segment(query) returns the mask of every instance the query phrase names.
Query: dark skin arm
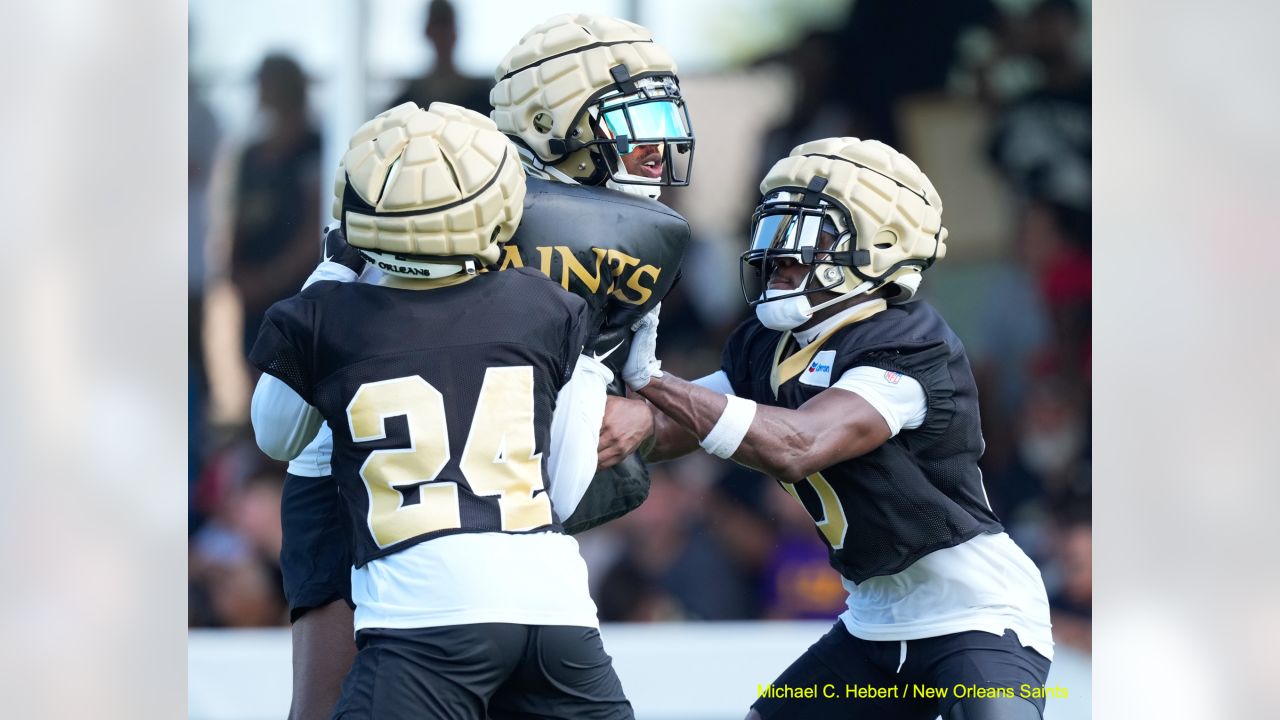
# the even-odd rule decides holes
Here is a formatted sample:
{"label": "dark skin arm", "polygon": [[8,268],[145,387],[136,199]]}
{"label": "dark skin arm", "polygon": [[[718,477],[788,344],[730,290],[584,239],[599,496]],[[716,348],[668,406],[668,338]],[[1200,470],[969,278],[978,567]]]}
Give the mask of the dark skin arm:
{"label": "dark skin arm", "polygon": [[340,697],[342,683],[355,657],[356,647],[353,638],[353,612],[343,600],[337,600],[325,606],[309,610],[292,625],[293,689],[289,720],[328,720]]}
{"label": "dark skin arm", "polygon": [[[836,463],[870,452],[891,438],[890,429],[878,411],[857,394],[834,388],[822,392],[795,410],[759,405],[749,430],[732,459],[740,464],[759,470],[783,482],[794,483]],[[724,395],[668,374],[652,379],[639,393],[690,435],[702,438],[711,432],[728,402]]]}
{"label": "dark skin arm", "polygon": [[614,466],[633,453],[640,451],[648,462],[659,462],[676,458],[699,449],[698,439],[642,398],[635,396],[625,398],[610,396],[607,401],[598,447],[598,469],[604,469]]}

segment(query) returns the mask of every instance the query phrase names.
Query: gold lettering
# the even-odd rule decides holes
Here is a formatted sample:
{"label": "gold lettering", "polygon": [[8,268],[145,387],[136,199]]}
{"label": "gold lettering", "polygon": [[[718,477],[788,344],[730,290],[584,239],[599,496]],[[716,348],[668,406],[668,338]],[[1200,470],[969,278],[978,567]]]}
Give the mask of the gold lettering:
{"label": "gold lettering", "polygon": [[540,256],[540,269],[543,274],[550,277],[551,269],[552,247],[540,247],[542,246],[536,248]]}
{"label": "gold lettering", "polygon": [[505,270],[511,267],[520,268],[524,267],[523,261],[519,253],[519,248],[514,245],[506,245],[504,248],[504,253],[499,266],[499,270]]}
{"label": "gold lettering", "polygon": [[601,266],[605,256],[599,249],[594,249],[596,255],[594,275],[588,273],[587,268],[579,262],[574,253],[567,246],[556,246],[555,248],[561,256],[562,262],[562,269],[561,284],[565,290],[569,290],[569,279],[570,273],[575,277],[594,294],[598,290],[601,280]]}
{"label": "gold lettering", "polygon": [[655,285],[661,270],[651,265],[644,265],[637,268],[630,276],[627,281],[626,286],[637,293],[637,297],[633,299],[628,297],[620,291],[614,293],[615,296],[626,302],[638,305],[643,305],[652,297],[652,290],[640,285],[641,276],[650,275]]}
{"label": "gold lettering", "polygon": [[639,264],[639,259],[615,249],[610,249],[606,251],[606,260],[613,266],[612,281],[608,289],[609,294],[614,294],[618,283],[626,274],[628,266]]}

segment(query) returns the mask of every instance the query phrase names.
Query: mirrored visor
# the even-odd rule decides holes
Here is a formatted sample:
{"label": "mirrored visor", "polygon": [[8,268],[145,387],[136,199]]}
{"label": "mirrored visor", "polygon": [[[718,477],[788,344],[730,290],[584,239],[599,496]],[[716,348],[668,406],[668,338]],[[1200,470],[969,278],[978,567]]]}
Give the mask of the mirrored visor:
{"label": "mirrored visor", "polygon": [[815,247],[822,224],[822,215],[819,211],[812,213],[783,213],[764,215],[757,221],[754,231],[750,250],[772,250],[799,254],[804,247]]}
{"label": "mirrored visor", "polygon": [[671,99],[660,99],[617,104],[604,108],[602,114],[603,124],[608,133],[616,138],[625,135],[632,139],[665,139],[686,138],[690,135],[685,119],[685,115],[679,102]]}

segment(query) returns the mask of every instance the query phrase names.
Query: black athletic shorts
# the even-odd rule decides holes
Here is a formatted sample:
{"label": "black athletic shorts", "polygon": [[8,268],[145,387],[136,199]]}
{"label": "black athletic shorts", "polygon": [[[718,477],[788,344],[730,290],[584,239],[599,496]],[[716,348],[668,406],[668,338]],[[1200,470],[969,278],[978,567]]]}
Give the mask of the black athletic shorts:
{"label": "black athletic shorts", "polygon": [[349,517],[343,506],[333,476],[309,477],[287,474],[282,492],[281,507],[282,541],[280,560],[285,595],[289,605],[291,622],[295,622],[309,610],[327,605],[340,598],[352,606],[350,577],[352,536]]}
{"label": "black athletic shorts", "polygon": [[946,719],[954,704],[967,699],[1001,698],[1002,703],[1031,703],[1036,711],[1016,713],[1011,716],[1041,716],[1044,708],[1043,690],[1051,661],[1021,643],[1011,630],[1000,636],[978,630],[917,640],[901,641],[867,641],[852,636],[840,620],[834,627],[781,674],[770,686],[758,688],[758,698],[752,706],[765,720],[801,720],[834,718],[875,718],[879,720],[932,720],[939,716]]}
{"label": "black athletic shorts", "polygon": [[357,635],[358,654],[345,681],[334,720],[390,720],[430,718],[434,720],[495,720],[544,718],[571,720],[597,720],[632,719],[634,715],[596,629],[567,626],[537,626],[497,623],[487,623],[400,630],[392,629],[361,630]]}

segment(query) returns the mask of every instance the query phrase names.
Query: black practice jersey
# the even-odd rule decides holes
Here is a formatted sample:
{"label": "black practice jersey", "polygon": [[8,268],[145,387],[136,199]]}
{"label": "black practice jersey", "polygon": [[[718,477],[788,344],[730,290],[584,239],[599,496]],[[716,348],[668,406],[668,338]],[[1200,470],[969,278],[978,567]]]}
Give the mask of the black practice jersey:
{"label": "black practice jersey", "polygon": [[[927,412],[921,428],[904,430],[874,451],[832,466],[786,488],[807,508],[830,551],[830,563],[844,576],[858,583],[873,576],[895,574],[930,552],[959,544],[983,532],[1000,532],[1002,528],[988,504],[977,463],[983,448],[975,383],[962,344],[935,309],[923,301],[894,306],[839,329],[798,357],[802,362],[786,362],[798,349],[790,335],[770,330],[753,317],[738,328],[728,340],[721,362],[736,395],[767,405],[795,409],[828,387],[800,382],[800,375],[813,371],[834,381],[853,367],[868,366],[910,376],[921,383],[927,397]],[[779,343],[787,343],[779,355]]]}
{"label": "black practice jersey", "polygon": [[333,432],[332,469],[355,529],[354,562],[356,566],[421,541],[461,532],[523,532],[561,529],[546,493],[550,483],[543,462],[557,393],[570,376],[590,331],[585,303],[535,271],[483,273],[459,285],[418,290],[354,283],[319,282],[270,308],[249,359],[260,369],[282,380],[322,414]]}
{"label": "black practice jersey", "polygon": [[[630,326],[660,302],[675,283],[690,240],[690,227],[678,213],[654,200],[605,188],[556,182],[529,177],[522,221],[514,237],[504,249],[499,268],[523,267],[536,268],[569,291],[582,297],[588,303],[591,330],[588,349],[616,374],[611,394],[625,395],[619,372],[629,350]],[[648,496],[648,469],[635,453],[620,464],[597,475],[573,515],[564,522],[567,531],[576,533],[612,519],[637,507]]]}

